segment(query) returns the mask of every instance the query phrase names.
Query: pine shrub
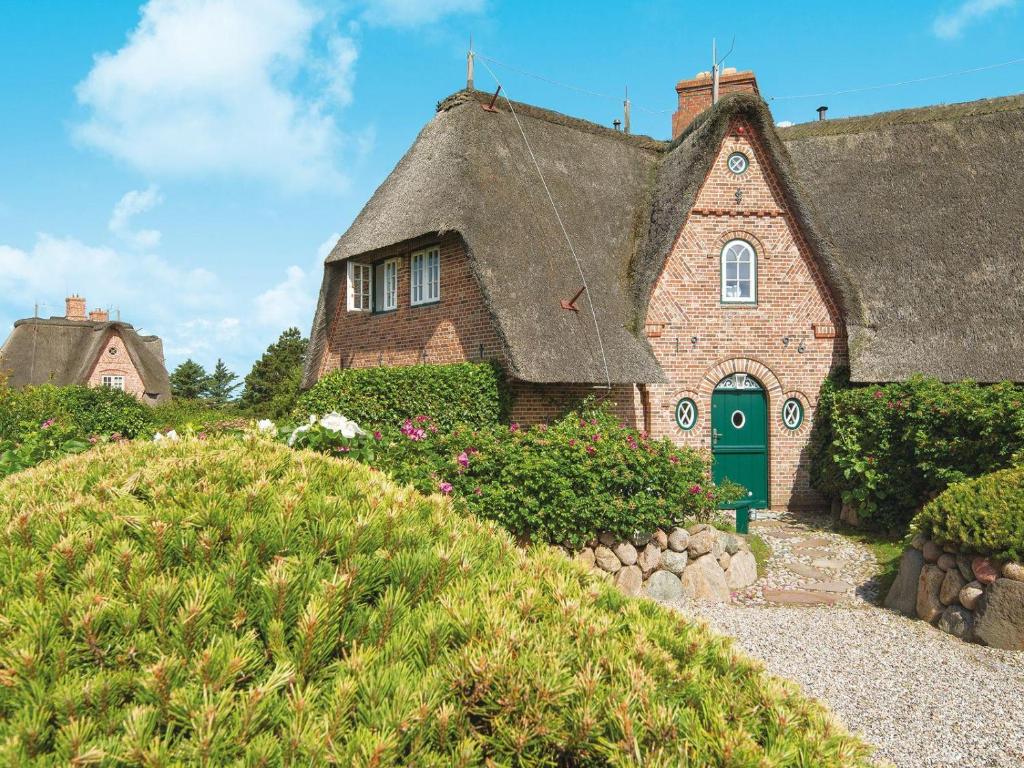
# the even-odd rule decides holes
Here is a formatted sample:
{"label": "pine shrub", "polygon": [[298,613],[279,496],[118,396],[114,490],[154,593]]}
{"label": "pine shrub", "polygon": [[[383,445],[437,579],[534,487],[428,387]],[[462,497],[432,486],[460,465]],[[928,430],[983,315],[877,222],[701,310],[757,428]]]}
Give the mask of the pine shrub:
{"label": "pine shrub", "polygon": [[498,527],[458,513],[440,496],[425,497],[355,462],[341,461],[252,438],[111,445],[11,476],[0,487],[0,765],[205,765],[484,766],[866,765],[865,746],[842,730],[822,707],[735,652],[729,641],[650,602],[625,597],[551,549],[518,550]]}
{"label": "pine shrub", "polygon": [[490,363],[458,363],[454,364],[341,369],[325,376],[300,397],[296,412],[297,417],[339,412],[365,426],[393,425],[423,413],[429,416],[439,425],[448,428],[460,423],[480,426],[497,423],[505,417],[507,408],[503,374],[498,367]]}
{"label": "pine shrub", "polygon": [[943,543],[955,545],[963,551],[993,556],[1014,561],[1024,561],[1024,466],[1018,466],[954,483],[924,507],[913,519],[911,528]]}

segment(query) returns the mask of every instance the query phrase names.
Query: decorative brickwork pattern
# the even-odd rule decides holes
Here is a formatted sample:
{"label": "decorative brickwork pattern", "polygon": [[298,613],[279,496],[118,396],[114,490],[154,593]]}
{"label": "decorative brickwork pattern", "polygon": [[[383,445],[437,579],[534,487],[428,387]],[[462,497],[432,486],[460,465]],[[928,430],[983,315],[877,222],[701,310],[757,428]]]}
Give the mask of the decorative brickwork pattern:
{"label": "decorative brickwork pattern", "polygon": [[133,364],[120,335],[112,332],[104,344],[88,378],[88,386],[93,387],[103,386],[103,376],[120,376],[124,378],[124,390],[141,400],[145,400],[145,387],[138,371]]}

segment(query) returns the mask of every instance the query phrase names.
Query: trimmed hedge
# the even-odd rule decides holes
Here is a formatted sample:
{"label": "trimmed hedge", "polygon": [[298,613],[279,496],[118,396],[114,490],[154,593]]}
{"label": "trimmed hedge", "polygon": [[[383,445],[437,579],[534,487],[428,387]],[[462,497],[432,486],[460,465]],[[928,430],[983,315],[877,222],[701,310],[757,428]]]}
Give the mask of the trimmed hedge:
{"label": "trimmed hedge", "polygon": [[295,451],[254,438],[113,445],[8,478],[0,488],[0,763],[168,765],[539,766],[683,765],[866,766],[866,746],[843,731],[821,706],[736,653],[729,641],[649,601],[626,598],[551,549],[519,550],[499,528],[453,511],[440,497],[426,498],[358,464]]}
{"label": "trimmed hedge", "polygon": [[507,412],[507,401],[502,371],[496,365],[489,363],[460,363],[456,364],[342,369],[328,374],[300,397],[296,411],[298,417],[338,412],[365,426],[387,426],[426,413],[439,425],[448,428],[460,423],[479,425],[494,424],[504,420]]}
{"label": "trimmed hedge", "polygon": [[1010,466],[1014,454],[1024,448],[1024,388],[1008,383],[981,385],[972,382],[946,383],[917,376],[905,382],[850,389],[827,388],[823,394],[824,409],[819,412],[823,433],[831,437],[825,450],[816,454],[811,476],[820,490],[853,506],[862,521],[874,528],[905,528],[917,510],[952,483]]}
{"label": "trimmed hedge", "polygon": [[911,528],[945,544],[955,544],[962,550],[1014,561],[1024,561],[1024,467],[1018,466],[952,484],[914,517]]}
{"label": "trimmed hedge", "polygon": [[0,387],[0,441],[19,441],[26,435],[38,429],[43,422],[54,420],[76,438],[85,439],[95,436],[108,437],[114,434],[124,438],[133,438],[149,430],[150,408],[123,391],[107,387],[100,387],[40,385],[17,390]]}

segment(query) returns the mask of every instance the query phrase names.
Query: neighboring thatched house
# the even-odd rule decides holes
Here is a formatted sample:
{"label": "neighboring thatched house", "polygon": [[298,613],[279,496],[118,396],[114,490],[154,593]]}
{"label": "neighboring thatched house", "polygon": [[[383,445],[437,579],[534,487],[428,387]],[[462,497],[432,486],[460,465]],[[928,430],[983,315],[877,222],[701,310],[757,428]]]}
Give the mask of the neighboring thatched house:
{"label": "neighboring thatched house", "polygon": [[854,382],[894,381],[919,372],[945,379],[1024,380],[1024,253],[1024,152],[1024,98],[1014,97],[777,128],[750,72],[726,75],[721,99],[712,107],[708,76],[680,83],[671,143],[630,135],[523,104],[496,103],[496,112],[482,108],[491,94],[459,92],[439,103],[437,114],[329,254],[304,378],[307,386],[335,368],[495,359],[505,367],[511,382],[514,418],[525,423],[550,418],[583,394],[595,393],[616,403],[622,418],[653,434],[715,452],[715,475],[743,482],[757,505],[804,506],[821,502],[808,483],[806,450],[820,387],[832,369],[848,365]]}
{"label": "neighboring thatched house", "polygon": [[170,399],[170,384],[165,366],[161,339],[155,336],[140,336],[129,323],[110,321],[106,310],[93,310],[86,315],[85,299],[73,296],[66,298],[66,316],[46,319],[35,317],[16,321],[13,330],[0,351],[0,373],[6,376],[8,385],[17,388],[38,384],[105,386],[121,389],[150,405]]}

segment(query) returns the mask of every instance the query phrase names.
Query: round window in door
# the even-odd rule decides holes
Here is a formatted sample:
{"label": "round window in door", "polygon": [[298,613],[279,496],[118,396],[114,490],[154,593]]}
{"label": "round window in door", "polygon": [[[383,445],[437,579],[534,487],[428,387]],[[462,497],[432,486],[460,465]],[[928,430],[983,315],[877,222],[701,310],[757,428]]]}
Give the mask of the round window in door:
{"label": "round window in door", "polygon": [[760,382],[745,373],[736,373],[719,382],[712,394],[711,437],[713,457],[713,478],[717,484],[728,480],[743,486],[750,493],[744,501],[762,509],[769,505],[768,490],[768,413],[766,392]]}
{"label": "round window in door", "polygon": [[682,398],[677,404],[675,417],[678,425],[683,431],[690,431],[696,425],[698,413],[695,401],[690,398]]}

